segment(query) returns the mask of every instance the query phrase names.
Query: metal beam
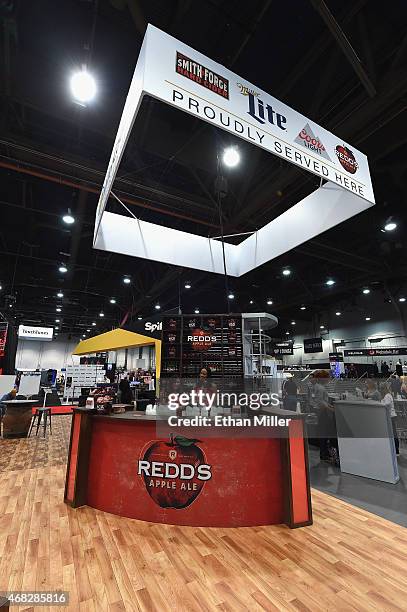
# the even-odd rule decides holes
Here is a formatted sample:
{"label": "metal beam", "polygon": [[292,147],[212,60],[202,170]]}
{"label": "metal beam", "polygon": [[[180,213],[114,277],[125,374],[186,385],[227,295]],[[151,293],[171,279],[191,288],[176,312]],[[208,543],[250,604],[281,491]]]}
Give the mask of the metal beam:
{"label": "metal beam", "polygon": [[345,34],[323,0],[310,0],[313,6],[318,12],[331,32],[336,41],[348,60],[359,79],[365,88],[370,97],[374,97],[377,92],[374,85],[362,64],[362,63]]}

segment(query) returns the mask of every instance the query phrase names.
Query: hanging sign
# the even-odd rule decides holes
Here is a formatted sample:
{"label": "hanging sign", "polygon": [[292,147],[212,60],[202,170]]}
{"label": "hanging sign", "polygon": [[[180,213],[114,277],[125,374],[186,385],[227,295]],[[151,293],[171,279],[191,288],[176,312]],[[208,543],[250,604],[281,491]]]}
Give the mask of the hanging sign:
{"label": "hanging sign", "polygon": [[[225,263],[230,276],[240,276],[346,220],[373,205],[375,201],[367,158],[362,152],[253,84],[197,51],[151,25],[148,25],[122,115],[97,207],[94,240],[94,248],[186,267],[224,274]],[[105,211],[118,168],[143,99],[146,94],[257,146],[288,162],[321,178],[325,183],[294,206],[237,245],[223,244],[216,240]]]}
{"label": "hanging sign", "polygon": [[323,351],[322,340],[322,338],[318,337],[320,338],[316,338],[304,339],[303,344],[304,342],[304,353],[318,353]]}
{"label": "hanging sign", "polygon": [[18,329],[18,337],[22,339],[32,340],[51,341],[53,337],[54,328],[38,327],[26,325],[20,325]]}

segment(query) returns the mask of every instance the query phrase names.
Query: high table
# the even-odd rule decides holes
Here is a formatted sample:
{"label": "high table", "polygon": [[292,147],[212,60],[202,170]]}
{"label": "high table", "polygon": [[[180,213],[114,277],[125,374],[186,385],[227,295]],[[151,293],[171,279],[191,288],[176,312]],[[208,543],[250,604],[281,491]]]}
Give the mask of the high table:
{"label": "high table", "polygon": [[27,437],[32,417],[32,407],[38,404],[38,400],[11,400],[2,402],[6,407],[6,412],[3,418],[3,438],[14,437]]}
{"label": "high table", "polygon": [[304,415],[279,409],[267,410],[267,416],[291,419],[285,428],[269,427],[262,437],[254,437],[251,428],[219,427],[211,436],[201,430],[180,430],[183,437],[175,438],[170,427],[164,436],[162,426],[166,416],[135,412],[103,417],[85,409],[74,409],[65,488],[65,502],[74,507],[86,505],[117,515],[158,523],[210,527],[232,527],[277,524],[284,523],[293,528],[312,524],[307,445],[304,435]]}

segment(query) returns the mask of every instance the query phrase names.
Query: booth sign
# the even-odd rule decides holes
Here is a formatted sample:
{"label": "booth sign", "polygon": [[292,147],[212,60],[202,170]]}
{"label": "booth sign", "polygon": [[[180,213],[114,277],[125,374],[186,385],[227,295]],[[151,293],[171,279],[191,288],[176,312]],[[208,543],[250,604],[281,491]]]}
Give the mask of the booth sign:
{"label": "booth sign", "polygon": [[224,264],[222,245],[218,240],[173,229],[106,211],[106,207],[122,157],[144,96],[150,96],[247,141],[319,177],[325,183],[305,198],[237,245],[224,244],[227,274],[237,277],[241,276],[372,206],[375,202],[367,158],[362,152],[254,85],[190,47],[152,26],[148,25],[122,115],[97,207],[94,237],[94,248],[175,265],[223,274]]}

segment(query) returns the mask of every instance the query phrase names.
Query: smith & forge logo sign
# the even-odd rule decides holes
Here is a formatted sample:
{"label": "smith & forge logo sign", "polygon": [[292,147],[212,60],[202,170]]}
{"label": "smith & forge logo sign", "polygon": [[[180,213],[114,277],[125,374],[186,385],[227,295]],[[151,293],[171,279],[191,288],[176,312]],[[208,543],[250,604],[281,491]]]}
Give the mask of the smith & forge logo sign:
{"label": "smith & forge logo sign", "polygon": [[177,51],[176,56],[176,72],[212,91],[224,98],[229,99],[229,81],[201,64],[191,59]]}

